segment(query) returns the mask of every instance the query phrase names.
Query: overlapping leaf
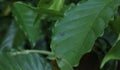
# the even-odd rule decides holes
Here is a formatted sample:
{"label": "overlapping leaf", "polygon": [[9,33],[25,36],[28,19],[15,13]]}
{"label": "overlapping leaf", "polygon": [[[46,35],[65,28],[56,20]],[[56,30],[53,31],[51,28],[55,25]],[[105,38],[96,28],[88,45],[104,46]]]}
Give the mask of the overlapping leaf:
{"label": "overlapping leaf", "polygon": [[[51,46],[52,51],[54,52],[59,59],[65,59],[67,63],[68,63],[72,66],[74,66],[78,65],[80,58],[86,53],[91,51],[92,47],[93,46],[96,39],[98,37],[102,35],[106,26],[113,15],[115,7],[114,5],[115,5],[113,0],[90,0],[86,2],[82,4],[81,4],[70,10],[66,13],[65,12],[65,17],[61,20],[59,21],[55,24],[55,28],[53,30],[53,36]],[[64,67],[65,64],[61,65],[62,61],[61,62],[59,61],[58,63],[61,69],[61,70],[65,70]]]}
{"label": "overlapping leaf", "polygon": [[35,19],[37,15],[38,14],[34,12],[30,7],[25,4],[18,2],[14,4],[12,8],[12,11],[17,22],[19,26],[24,32],[25,34],[32,43],[35,44],[36,40],[39,38],[40,32],[39,27],[39,23],[36,22],[36,24],[34,24]]}
{"label": "overlapping leaf", "polygon": [[5,49],[9,50],[14,47],[14,48],[18,48],[16,49],[21,48],[23,47],[21,47],[24,42],[24,37],[25,39],[23,32],[18,28],[16,26],[13,22],[8,29],[8,32],[7,32],[5,37],[4,40],[3,40],[1,45],[0,46],[0,51],[7,50]]}
{"label": "overlapping leaf", "polygon": [[120,16],[119,16],[114,20],[115,21],[111,23],[111,27],[115,32],[119,34],[120,32]]}
{"label": "overlapping leaf", "polygon": [[38,6],[40,9],[41,7],[44,8],[49,9],[57,11],[60,11],[62,8],[64,4],[64,0],[40,0]]}
{"label": "overlapping leaf", "polygon": [[49,8],[53,1],[54,0],[40,0],[38,6],[38,7]]}
{"label": "overlapping leaf", "polygon": [[116,45],[112,48],[110,50],[106,55],[103,60],[101,65],[101,69],[105,64],[105,63],[109,61],[110,60],[120,60],[120,40],[119,40]]}
{"label": "overlapping leaf", "polygon": [[50,64],[48,63],[41,57],[37,54],[33,54],[21,55],[14,55],[14,56],[10,54],[4,54],[0,53],[0,70],[53,70]]}

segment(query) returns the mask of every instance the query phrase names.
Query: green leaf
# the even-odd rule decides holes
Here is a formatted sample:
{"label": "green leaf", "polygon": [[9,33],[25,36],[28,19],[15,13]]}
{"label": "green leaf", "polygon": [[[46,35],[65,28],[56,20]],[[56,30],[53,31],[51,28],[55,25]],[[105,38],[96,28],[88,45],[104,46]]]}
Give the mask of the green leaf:
{"label": "green leaf", "polygon": [[118,34],[120,33],[120,16],[119,16],[113,21],[114,22],[110,24],[112,29]]}
{"label": "green leaf", "polygon": [[38,7],[47,8],[49,8],[51,5],[53,1],[54,0],[40,0],[38,4]]}
{"label": "green leaf", "polygon": [[23,31],[16,25],[15,24],[16,29],[16,33],[14,37],[13,44],[12,48],[13,47],[15,49],[20,49],[18,50],[23,49],[23,46],[25,42],[25,36]]}
{"label": "green leaf", "polygon": [[56,11],[48,9],[42,8],[38,8],[40,9],[35,9],[35,12],[36,10],[38,14],[41,15],[45,14],[46,15],[52,16],[63,17],[64,16],[63,13]]}
{"label": "green leaf", "polygon": [[36,24],[34,24],[35,19],[37,15],[38,14],[34,12],[31,8],[31,7],[25,4],[18,2],[14,4],[12,8],[12,12],[19,26],[24,32],[26,36],[26,38],[27,36],[30,41],[30,43],[31,41],[34,47],[36,41],[39,39],[40,31],[39,26],[39,22],[36,22]]}
{"label": "green leaf", "polygon": [[104,67],[102,66],[106,65],[104,64],[110,60],[120,60],[120,39],[115,46],[111,48],[109,52],[107,53],[102,62],[101,67],[102,68]]}
{"label": "green leaf", "polygon": [[58,64],[59,62],[58,66],[63,68],[60,69],[62,70],[73,70],[72,65],[71,67],[71,63],[70,65],[65,59],[57,59]]}
{"label": "green leaf", "polygon": [[9,50],[14,47],[14,48],[18,49],[19,48],[23,48],[21,47],[24,42],[25,37],[24,36],[23,32],[21,32],[21,30],[17,28],[15,24],[13,22],[8,29],[8,30],[4,39],[2,42],[2,44],[0,46],[0,51],[7,50]]}
{"label": "green leaf", "polygon": [[63,13],[62,13],[59,11],[63,8],[64,2],[64,0],[40,0],[38,4],[37,10],[36,8],[35,11],[37,11],[38,14],[35,20],[35,22],[41,19],[43,15],[53,16],[58,17],[63,17]]}
{"label": "green leaf", "polygon": [[52,10],[56,11],[60,11],[63,7],[65,0],[40,0],[38,4],[38,8],[43,8]]}
{"label": "green leaf", "polygon": [[48,8],[56,11],[59,11],[63,8],[65,0],[53,0],[53,4]]}
{"label": "green leaf", "polygon": [[[56,16],[63,17],[63,14],[60,12],[59,12],[62,8],[64,4],[64,0],[50,0],[52,1],[48,0],[40,0],[40,2],[39,2],[37,10],[39,15],[48,14],[46,15]],[[46,6],[47,6],[47,7],[46,8]]]}
{"label": "green leaf", "polygon": [[1,53],[0,56],[0,70],[53,70],[51,65],[44,60],[46,59],[44,59],[37,54],[28,54],[24,55],[26,54],[22,55],[17,55],[5,54]]}
{"label": "green leaf", "polygon": [[14,38],[16,31],[15,27],[12,23],[10,26],[11,27],[9,27],[5,37],[3,41],[2,42],[1,46],[0,47],[0,51],[1,51],[5,48],[11,48],[13,45]]}
{"label": "green leaf", "polygon": [[[65,17],[61,20],[59,21],[55,24],[55,28],[53,30],[53,35],[52,39],[51,46],[52,51],[56,54],[56,57],[58,57],[62,59],[64,59],[72,66],[77,66],[79,63],[80,58],[86,53],[90,52],[93,46],[96,39],[103,34],[105,28],[108,24],[109,21],[112,17],[114,13],[114,1],[112,0],[90,0],[84,3],[79,5],[65,13]],[[61,70],[65,70],[64,67],[59,65],[61,69]],[[59,60],[58,64],[62,63]]]}
{"label": "green leaf", "polygon": [[120,33],[119,35],[117,40],[120,40]]}

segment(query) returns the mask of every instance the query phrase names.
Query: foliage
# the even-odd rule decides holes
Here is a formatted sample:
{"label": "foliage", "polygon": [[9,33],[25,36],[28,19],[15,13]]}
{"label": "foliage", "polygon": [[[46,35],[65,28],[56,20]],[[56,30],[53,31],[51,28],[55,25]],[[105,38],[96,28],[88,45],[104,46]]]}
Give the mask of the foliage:
{"label": "foliage", "polygon": [[[93,69],[92,67],[88,69],[90,70],[97,70],[96,67],[100,70],[100,68],[103,70],[119,70],[119,63],[120,57],[119,58],[120,51],[119,53],[120,45],[120,11],[119,7],[120,5],[120,1],[118,0],[35,0],[37,1],[22,0],[18,1],[18,0],[13,1],[5,0],[0,0],[0,13],[1,11],[0,18],[1,23],[0,30],[0,70],[54,70],[88,70],[87,67],[89,63],[85,64],[85,68],[83,64],[87,60],[88,62],[91,57],[91,55],[97,55],[92,57],[96,59],[94,61],[92,58],[93,62],[97,59],[98,64],[93,65]],[[88,59],[85,58],[87,57]]]}

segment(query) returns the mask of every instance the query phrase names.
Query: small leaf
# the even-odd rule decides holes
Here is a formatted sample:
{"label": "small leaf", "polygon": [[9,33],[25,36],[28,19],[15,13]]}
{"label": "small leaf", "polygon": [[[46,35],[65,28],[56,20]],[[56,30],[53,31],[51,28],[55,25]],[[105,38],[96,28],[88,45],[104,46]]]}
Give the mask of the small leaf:
{"label": "small leaf", "polygon": [[34,10],[37,11],[38,14],[41,15],[45,14],[46,15],[52,16],[63,17],[64,16],[63,13],[53,10],[49,9],[41,8],[37,9]]}
{"label": "small leaf", "polygon": [[37,9],[34,11],[37,11],[38,14],[36,18],[35,17],[35,22],[36,22],[41,19],[42,16],[45,15],[59,17],[63,17],[64,16],[62,12],[61,14],[60,10],[63,8],[64,2],[64,0],[40,0],[38,4]]}
{"label": "small leaf", "polygon": [[37,15],[38,14],[34,12],[31,8],[31,7],[25,4],[19,2],[15,3],[12,7],[12,12],[19,26],[24,32],[26,36],[26,38],[27,36],[30,41],[31,43],[32,41],[33,46],[35,46],[35,42],[39,39],[40,32],[39,27],[39,22],[36,22],[36,24],[34,24],[35,19]]}
{"label": "small leaf", "polygon": [[120,32],[120,16],[116,17],[116,18],[113,22],[112,24],[111,22],[111,27],[118,35]]}
{"label": "small leaf", "polygon": [[59,11],[63,8],[65,0],[40,0],[38,4],[38,8],[43,8],[52,10],[57,11]]}
{"label": "small leaf", "polygon": [[[53,30],[53,35],[52,39],[51,46],[52,51],[56,54],[56,57],[61,57],[59,58],[64,59],[72,66],[77,66],[79,63],[80,58],[86,53],[90,52],[93,46],[96,39],[103,34],[104,30],[108,24],[108,23],[111,19],[114,14],[114,9],[115,11],[114,5],[115,5],[113,0],[90,0],[86,2],[79,5],[65,13],[65,17],[61,20],[59,21],[55,24],[55,28]],[[60,65],[61,70],[64,70],[63,66],[61,67]],[[62,62],[58,62],[59,65]]]}
{"label": "small leaf", "polygon": [[24,55],[26,54],[22,55],[14,55],[14,56],[10,54],[6,54],[0,53],[0,70],[53,70],[51,65],[44,60],[46,59],[44,59],[37,54],[28,54]]}
{"label": "small leaf", "polygon": [[53,0],[53,4],[49,7],[49,9],[57,11],[59,11],[63,8],[65,0]]}
{"label": "small leaf", "polygon": [[102,62],[101,67],[102,68],[104,67],[102,66],[106,65],[104,64],[110,60],[120,60],[120,39],[115,46],[111,48],[109,52],[107,53]]}
{"label": "small leaf", "polygon": [[46,8],[46,9],[50,7],[53,1],[54,0],[40,0],[38,4],[39,9],[40,7],[45,8]]}

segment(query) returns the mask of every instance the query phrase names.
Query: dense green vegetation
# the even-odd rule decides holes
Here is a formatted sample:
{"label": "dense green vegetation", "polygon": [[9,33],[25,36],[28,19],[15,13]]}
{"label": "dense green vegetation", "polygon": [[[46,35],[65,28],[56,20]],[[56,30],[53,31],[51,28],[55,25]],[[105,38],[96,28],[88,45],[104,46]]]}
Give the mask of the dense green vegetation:
{"label": "dense green vegetation", "polygon": [[120,50],[120,6],[120,0],[0,0],[0,70],[120,70]]}

